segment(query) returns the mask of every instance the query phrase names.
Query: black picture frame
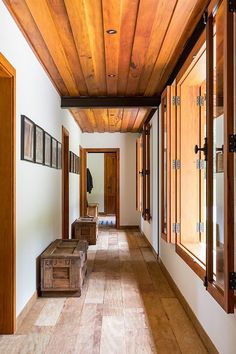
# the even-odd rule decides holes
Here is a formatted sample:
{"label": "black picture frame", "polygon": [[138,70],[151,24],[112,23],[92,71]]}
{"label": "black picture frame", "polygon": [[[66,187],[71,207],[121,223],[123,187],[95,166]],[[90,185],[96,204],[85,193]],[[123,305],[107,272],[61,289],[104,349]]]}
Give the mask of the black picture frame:
{"label": "black picture frame", "polygon": [[53,168],[57,168],[57,148],[58,144],[56,143],[58,143],[56,139],[52,137],[51,142],[51,167]]}
{"label": "black picture frame", "polygon": [[30,119],[24,115],[21,115],[21,160],[23,160],[34,163],[35,157],[34,151],[35,151],[35,123]]}
{"label": "black picture frame", "polygon": [[50,167],[51,167],[52,159],[52,139],[51,135],[46,132],[44,132],[44,165]]}
{"label": "black picture frame", "polygon": [[62,144],[59,142],[57,142],[57,169],[62,169]]}
{"label": "black picture frame", "polygon": [[71,150],[69,153],[69,161],[70,159],[69,164],[69,170],[72,174],[73,170],[73,154]]}
{"label": "black picture frame", "polygon": [[76,163],[75,161],[76,167],[76,172],[75,170],[76,174],[79,174],[79,158],[76,154]]}
{"label": "black picture frame", "polygon": [[73,152],[73,173],[76,173],[76,156]]}
{"label": "black picture frame", "polygon": [[34,142],[35,146],[34,147],[34,159],[35,163],[40,164],[44,164],[44,130],[39,126],[35,124],[35,128],[34,135],[35,133]]}

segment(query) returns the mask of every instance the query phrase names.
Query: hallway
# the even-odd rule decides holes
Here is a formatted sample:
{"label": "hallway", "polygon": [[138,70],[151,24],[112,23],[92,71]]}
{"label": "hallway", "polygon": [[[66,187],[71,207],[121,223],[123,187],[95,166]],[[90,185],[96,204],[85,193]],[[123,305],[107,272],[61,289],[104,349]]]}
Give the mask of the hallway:
{"label": "hallway", "polygon": [[67,354],[71,353],[80,354],[100,353],[104,354],[121,353],[133,354],[144,353],[176,353],[199,354],[207,352],[189,319],[169,286],[146,241],[140,233],[132,230],[121,231],[104,229],[99,232],[97,246],[90,246],[88,256],[88,271],[81,298],[61,298],[53,299],[39,298],[14,336],[0,336],[0,354],[7,354],[37,354]]}

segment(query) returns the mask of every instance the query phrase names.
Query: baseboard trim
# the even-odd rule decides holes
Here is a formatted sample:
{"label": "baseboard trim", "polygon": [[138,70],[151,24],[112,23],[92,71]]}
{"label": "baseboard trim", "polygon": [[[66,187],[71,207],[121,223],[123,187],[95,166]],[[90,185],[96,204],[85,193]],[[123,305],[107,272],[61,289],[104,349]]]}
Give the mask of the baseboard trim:
{"label": "baseboard trim", "polygon": [[174,292],[179,301],[193,324],[197,332],[208,351],[210,353],[215,354],[219,354],[219,353],[208,335],[202,326],[191,308],[181,292],[176,284],[165,266],[160,258],[161,257],[158,257],[158,261],[160,265],[162,271],[167,279],[170,286]]}
{"label": "baseboard trim", "polygon": [[133,229],[138,231],[139,230],[139,226],[137,225],[120,225],[119,228],[120,230],[129,229]]}
{"label": "baseboard trim", "polygon": [[152,245],[146,236],[140,228],[139,226],[139,231],[145,239],[151,249],[154,256],[157,261],[159,257],[156,251],[153,247]]}
{"label": "baseboard trim", "polygon": [[38,297],[38,294],[36,290],[24,307],[20,313],[17,317],[16,322],[16,330],[18,330],[22,323],[25,318],[31,309],[32,307],[35,303]]}

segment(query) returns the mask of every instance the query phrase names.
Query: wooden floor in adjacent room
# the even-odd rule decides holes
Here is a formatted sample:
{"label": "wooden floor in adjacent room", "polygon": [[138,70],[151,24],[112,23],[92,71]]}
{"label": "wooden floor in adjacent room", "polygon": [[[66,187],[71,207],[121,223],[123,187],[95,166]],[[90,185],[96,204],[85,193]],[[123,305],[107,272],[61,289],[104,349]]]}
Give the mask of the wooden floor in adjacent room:
{"label": "wooden floor in adjacent room", "polygon": [[14,336],[0,336],[0,353],[9,354],[13,353],[28,354],[44,353],[51,354],[100,354],[120,354],[163,353],[170,354],[175,353],[198,354],[207,352],[203,344],[182,307],[169,286],[151,250],[143,237],[139,232],[131,231],[100,230],[97,245],[89,247],[88,262],[88,273],[81,298],[57,298],[51,299],[39,298]]}

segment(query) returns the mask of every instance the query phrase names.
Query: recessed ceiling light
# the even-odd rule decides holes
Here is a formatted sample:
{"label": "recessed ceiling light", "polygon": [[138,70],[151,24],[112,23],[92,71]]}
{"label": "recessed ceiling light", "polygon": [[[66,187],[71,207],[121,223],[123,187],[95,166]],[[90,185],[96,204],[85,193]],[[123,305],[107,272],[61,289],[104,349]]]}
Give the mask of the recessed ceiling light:
{"label": "recessed ceiling light", "polygon": [[115,74],[107,74],[109,75],[107,76],[112,78],[116,76]]}
{"label": "recessed ceiling light", "polygon": [[118,32],[114,29],[108,29],[106,32],[111,35],[113,35],[117,33]]}

